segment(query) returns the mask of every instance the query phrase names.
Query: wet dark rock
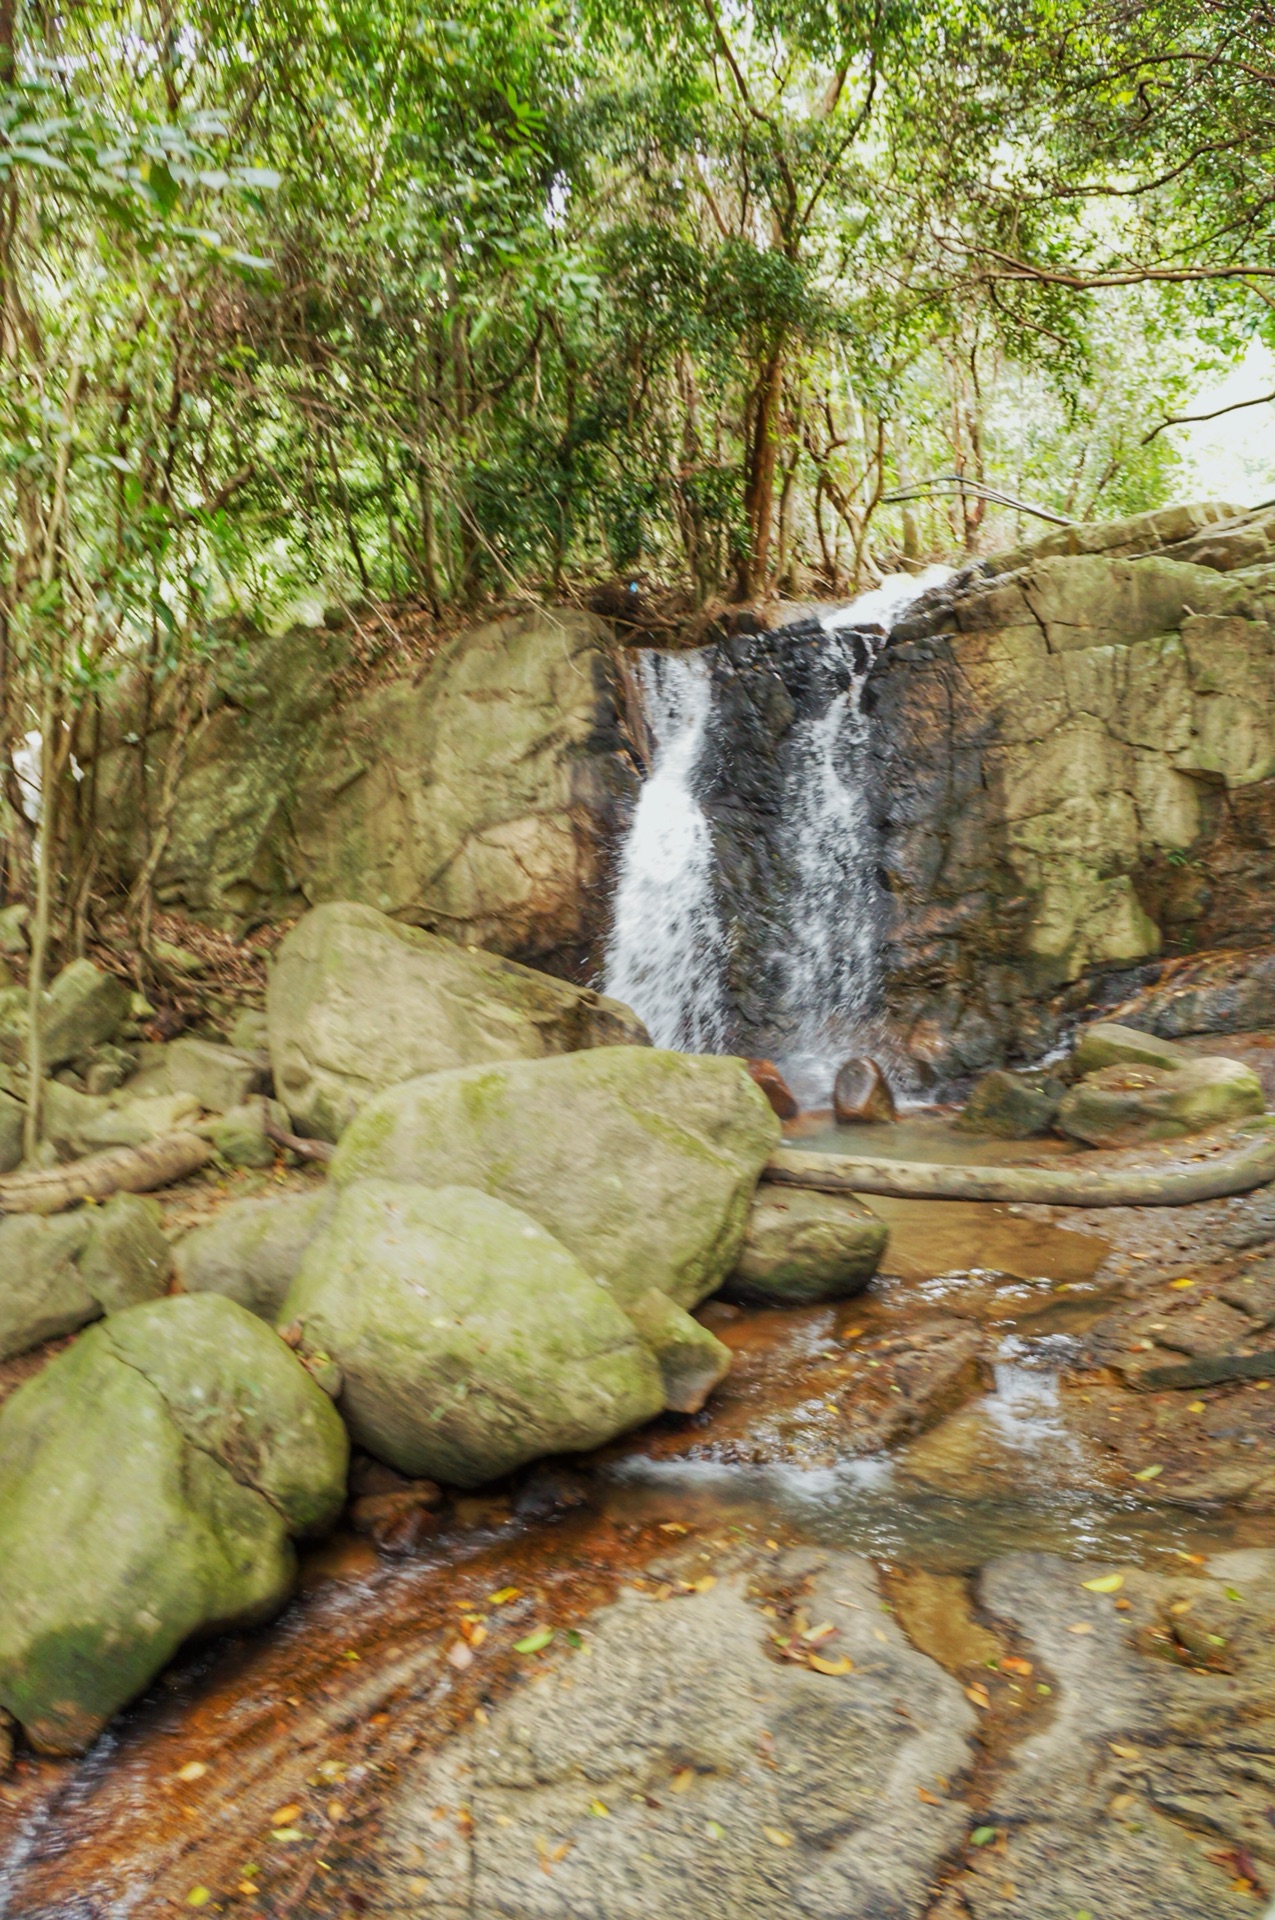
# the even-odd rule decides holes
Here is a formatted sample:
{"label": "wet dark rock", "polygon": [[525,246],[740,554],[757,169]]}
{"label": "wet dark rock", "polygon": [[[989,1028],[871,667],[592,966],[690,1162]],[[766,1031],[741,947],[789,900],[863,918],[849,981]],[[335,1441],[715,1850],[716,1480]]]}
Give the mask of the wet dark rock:
{"label": "wet dark rock", "polygon": [[393,1555],[411,1555],[437,1532],[440,1522],[439,1507],[442,1492],[433,1482],[425,1481],[394,1491],[367,1494],[351,1502],[349,1517],[354,1531],[371,1537],[380,1551]]}
{"label": "wet dark rock", "polygon": [[836,1074],[833,1093],[833,1105],[837,1121],[843,1124],[875,1124],[893,1122],[897,1117],[893,1096],[883,1071],[875,1060],[855,1057],[845,1061]]}
{"label": "wet dark rock", "polygon": [[588,1477],[567,1467],[551,1464],[536,1469],[524,1480],[514,1497],[513,1511],[523,1521],[555,1520],[595,1504],[595,1490]]}
{"label": "wet dark rock", "polygon": [[1275,1026],[1275,946],[1263,945],[1248,951],[1223,951],[1174,962],[1162,969],[1158,978],[1116,1009],[1122,1023],[1171,1039],[1203,1033],[1222,1034],[1244,1032]]}
{"label": "wet dark rock", "polygon": [[957,1123],[962,1129],[1005,1139],[1029,1139],[1047,1134],[1052,1130],[1065,1089],[1061,1081],[1043,1072],[1017,1072],[994,1068],[977,1082]]}

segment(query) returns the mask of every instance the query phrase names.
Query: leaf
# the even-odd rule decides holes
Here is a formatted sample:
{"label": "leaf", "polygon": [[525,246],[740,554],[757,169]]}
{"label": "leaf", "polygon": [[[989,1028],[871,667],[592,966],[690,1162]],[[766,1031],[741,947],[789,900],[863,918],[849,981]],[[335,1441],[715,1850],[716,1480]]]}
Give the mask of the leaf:
{"label": "leaf", "polygon": [[937,1806],[944,1804],[941,1798],[933,1794],[923,1787],[918,1786],[917,1791],[918,1798],[926,1805]]}
{"label": "leaf", "polygon": [[515,1586],[506,1586],[489,1595],[487,1603],[492,1606],[501,1606],[519,1597],[521,1590]]}
{"label": "leaf", "polygon": [[1110,1742],[1110,1751],[1118,1757],[1131,1760],[1138,1760],[1141,1756],[1138,1749],[1125,1744]]}
{"label": "leaf", "polygon": [[708,1837],[714,1840],[722,1840],[725,1836],[725,1830],[717,1821],[711,1820],[705,1823],[705,1832]]}
{"label": "leaf", "polygon": [[1001,1671],[1027,1677],[1031,1675],[1034,1669],[1031,1663],[1017,1656],[1007,1656],[998,1663]]}
{"label": "leaf", "polygon": [[843,1654],[829,1658],[811,1653],[806,1664],[812,1669],[822,1674],[837,1677],[853,1672],[855,1667],[849,1657]]}
{"label": "leaf", "polygon": [[594,1798],[589,1804],[589,1813],[596,1817],[610,1817],[610,1809],[599,1799]]}
{"label": "leaf", "polygon": [[201,1761],[189,1761],[178,1770],[175,1777],[183,1782],[193,1782],[205,1776],[208,1771],[207,1765]]}
{"label": "leaf", "polygon": [[303,1809],[299,1803],[290,1803],[275,1810],[270,1817],[270,1824],[274,1827],[284,1827],[292,1825],[301,1816]]}
{"label": "leaf", "polygon": [[981,1826],[972,1831],[969,1843],[980,1848],[992,1843],[997,1837],[998,1829],[993,1826]]}
{"label": "leaf", "polygon": [[765,1837],[774,1845],[785,1848],[793,1845],[793,1836],[785,1831],[763,1824],[762,1831]]}
{"label": "leaf", "polygon": [[703,1593],[712,1590],[718,1582],[716,1576],[709,1574],[700,1577],[691,1584],[692,1590]]}
{"label": "leaf", "polygon": [[555,1629],[551,1627],[544,1627],[536,1630],[515,1644],[514,1651],[520,1654],[529,1655],[537,1653],[548,1647],[555,1637]]}
{"label": "leaf", "polygon": [[1188,1290],[1194,1287],[1196,1283],[1194,1279],[1185,1276],[1174,1280],[1169,1284],[1173,1290]]}
{"label": "leaf", "polygon": [[1092,1623],[1085,1622],[1069,1623],[1066,1630],[1077,1635],[1084,1635],[1091,1634],[1094,1630]]}
{"label": "leaf", "polygon": [[679,1794],[686,1792],[693,1784],[696,1778],[695,1770],[688,1766],[679,1770],[673,1777],[671,1783],[672,1791]]}
{"label": "leaf", "polygon": [[1094,1578],[1081,1583],[1085,1590],[1096,1593],[1106,1594],[1118,1591],[1124,1585],[1124,1575],[1119,1573],[1115,1573]]}
{"label": "leaf", "polygon": [[291,1844],[304,1839],[303,1830],[297,1827],[285,1827],[277,1830],[272,1836],[275,1841],[282,1844]]}
{"label": "leaf", "polygon": [[243,167],[237,169],[235,177],[238,183],[246,186],[271,190],[277,189],[281,185],[282,177],[276,169],[265,167]]}
{"label": "leaf", "polygon": [[1135,1473],[1133,1477],[1136,1481],[1147,1482],[1156,1478],[1163,1472],[1163,1466],[1159,1464],[1153,1464]]}
{"label": "leaf", "polygon": [[1225,1597],[1234,1602],[1242,1602],[1242,1596],[1233,1588],[1227,1586],[1224,1590]]}
{"label": "leaf", "polygon": [[208,1904],[212,1897],[211,1892],[206,1886],[197,1885],[188,1892],[185,1898],[185,1905],[195,1908],[199,1908]]}

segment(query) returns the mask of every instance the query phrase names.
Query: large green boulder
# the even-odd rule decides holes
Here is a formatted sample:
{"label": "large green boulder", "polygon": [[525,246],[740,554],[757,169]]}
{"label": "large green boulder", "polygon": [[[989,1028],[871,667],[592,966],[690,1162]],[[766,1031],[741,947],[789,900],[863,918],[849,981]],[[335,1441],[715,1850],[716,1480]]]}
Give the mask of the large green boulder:
{"label": "large green boulder", "polygon": [[63,1753],[82,1752],[117,1710],[140,1692],[191,1634],[263,1621],[285,1602],[296,1574],[292,1537],[325,1529],[343,1503],[349,1443],[333,1406],[271,1329],[229,1301],[209,1297],[153,1301],[94,1326],[0,1409],[0,1701],[41,1749]]}
{"label": "large green boulder", "polygon": [[487,1061],[533,1059],[614,1043],[642,1043],[647,1035],[636,1015],[619,1003],[486,952],[465,948],[355,903],[333,903],[309,912],[284,941],[271,971],[267,1007],[271,1061],[278,1095],[301,1132],[334,1141],[362,1106],[378,1092],[413,1077]]}
{"label": "large green boulder", "polygon": [[485,1193],[457,1186],[431,1190],[377,1179],[347,1186],[329,1223],[311,1243],[280,1313],[281,1325],[300,1324],[305,1348],[328,1355],[341,1370],[341,1410],[356,1441],[406,1474],[472,1487],[546,1453],[591,1449],[659,1412],[665,1404],[659,1369],[621,1309],[572,1254],[526,1214]]}
{"label": "large green boulder", "polygon": [[429,1075],[388,1090],[366,1107],[343,1137],[330,1171],[336,1183],[379,1177],[428,1185],[467,1184],[496,1195],[535,1218],[626,1306],[654,1286],[685,1309],[714,1292],[736,1263],[757,1178],[780,1137],[780,1124],[741,1059],[616,1046],[534,1062],[514,1062]]}
{"label": "large green boulder", "polygon": [[169,1273],[169,1248],[154,1201],[121,1193],[104,1206],[51,1217],[20,1215],[0,1220],[0,1361],[73,1331],[104,1313],[114,1313],[161,1295]]}
{"label": "large green boulder", "polygon": [[762,1187],[750,1211],[745,1239],[738,1262],[722,1290],[728,1298],[775,1306],[800,1306],[852,1296],[862,1291],[878,1268],[888,1237],[886,1225],[853,1196],[835,1196],[806,1190]]}
{"label": "large green boulder", "polygon": [[1116,1065],[1099,1070],[1078,1083],[1061,1102],[1057,1123],[1060,1132],[1098,1147],[1123,1147],[1181,1136],[1264,1112],[1265,1101],[1260,1079],[1243,1063],[1218,1057],[1198,1057],[1175,1069],[1146,1065]]}

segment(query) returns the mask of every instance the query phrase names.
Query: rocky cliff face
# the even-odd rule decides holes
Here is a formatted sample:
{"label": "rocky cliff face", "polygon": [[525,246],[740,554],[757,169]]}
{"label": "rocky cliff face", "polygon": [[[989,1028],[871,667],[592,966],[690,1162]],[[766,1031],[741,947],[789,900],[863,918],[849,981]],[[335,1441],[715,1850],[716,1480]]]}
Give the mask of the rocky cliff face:
{"label": "rocky cliff face", "polygon": [[886,965],[889,1011],[917,1064],[943,1077],[1046,1051],[1074,1010],[1159,956],[1269,941],[1275,916],[1275,510],[1238,515],[1209,506],[1168,510],[1114,525],[1073,528],[969,570],[918,603],[875,665],[865,692],[876,762],[873,803],[892,915]]}
{"label": "rocky cliff face", "polygon": [[[622,738],[614,646],[602,622],[574,611],[556,610],[497,622],[459,635],[423,670],[360,687],[352,673],[348,635],[318,628],[254,643],[223,677],[210,718],[195,737],[179,789],[172,841],[157,878],[159,899],[231,928],[289,914],[324,900],[355,900],[451,937],[564,971],[579,963],[604,931],[610,855],[619,815],[626,813],[638,780]],[[102,756],[102,818],[119,821],[113,850],[121,874],[134,873],[141,857],[136,748],[120,742]],[[168,737],[153,733],[148,758],[152,794],[160,784]]]}

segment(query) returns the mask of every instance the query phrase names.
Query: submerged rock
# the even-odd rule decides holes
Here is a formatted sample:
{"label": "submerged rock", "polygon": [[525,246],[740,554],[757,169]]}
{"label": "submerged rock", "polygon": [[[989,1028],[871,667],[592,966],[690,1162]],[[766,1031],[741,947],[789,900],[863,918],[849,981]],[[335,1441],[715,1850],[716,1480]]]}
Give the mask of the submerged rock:
{"label": "submerged rock", "polygon": [[330,1171],[336,1184],[377,1177],[432,1186],[473,1185],[531,1214],[626,1306],[654,1287],[688,1310],[714,1291],[737,1262],[757,1177],[779,1138],[779,1123],[741,1061],[719,1056],[688,1056],[650,1048],[608,1047],[546,1060],[513,1062],[429,1075],[389,1090],[367,1105],[343,1137]]}
{"label": "submerged rock", "polygon": [[886,1077],[877,1062],[871,1059],[855,1057],[846,1061],[837,1072],[833,1092],[833,1106],[837,1122],[844,1124],[872,1124],[893,1122],[897,1117],[894,1100]]}
{"label": "submerged rock", "polygon": [[346,903],[319,907],[305,917],[282,944],[270,976],[268,999],[270,1049],[277,1092],[301,1132],[335,1141],[361,1107],[378,1093],[413,1077],[487,1061],[534,1059],[599,1046],[645,1042],[645,1028],[628,1008],[588,990],[395,921],[369,907]]}
{"label": "submerged rock", "polygon": [[877,1269],[889,1238],[885,1224],[853,1197],[762,1186],[752,1206],[740,1258],[722,1289],[727,1298],[778,1306],[796,1306],[852,1296],[863,1290]]}
{"label": "submerged rock", "polygon": [[1100,1069],[1071,1089],[1060,1104],[1057,1123],[1062,1133],[1095,1146],[1122,1147],[1184,1135],[1264,1112],[1265,1100],[1261,1084],[1251,1069],[1239,1062],[1218,1057],[1198,1057],[1175,1069],[1154,1066],[1120,1065]]}
{"label": "submerged rock", "polygon": [[956,1123],[961,1129],[1005,1139],[1027,1139],[1046,1134],[1052,1130],[1065,1089],[1061,1082],[1042,1072],[1017,1072],[995,1069],[979,1078]]}
{"label": "submerged rock", "polygon": [[0,1220],[0,1361],[73,1331],[106,1313],[113,1313],[161,1295],[167,1282],[171,1256],[154,1201],[121,1193],[104,1206],[51,1217],[20,1215]]}
{"label": "submerged rock", "polygon": [[296,1572],[292,1536],[324,1530],[343,1502],[348,1447],[339,1417],[284,1344],[259,1321],[228,1301],[212,1298],[161,1300],[131,1309],[92,1329],[11,1397],[0,1411],[0,1700],[43,1751],[83,1752],[113,1713],[138,1694],[192,1633],[265,1620],[287,1599]]}
{"label": "submerged rock", "polygon": [[624,1313],[570,1252],[526,1214],[485,1193],[462,1187],[431,1189],[369,1180],[346,1187],[330,1221],[309,1247],[279,1315],[281,1325],[299,1324],[305,1347],[331,1356],[343,1373],[341,1410],[357,1442],[408,1475],[426,1475],[459,1486],[475,1486],[545,1453],[588,1450],[653,1416],[665,1404],[659,1369]]}

